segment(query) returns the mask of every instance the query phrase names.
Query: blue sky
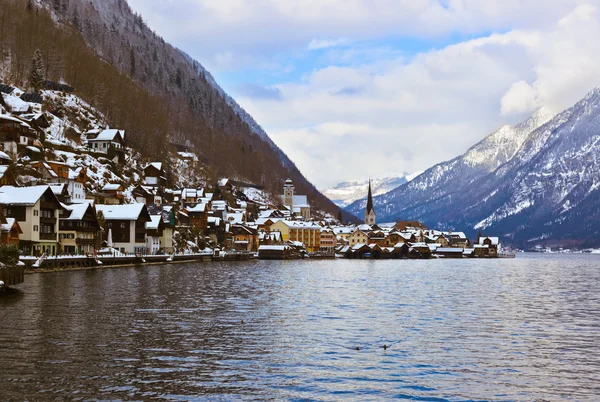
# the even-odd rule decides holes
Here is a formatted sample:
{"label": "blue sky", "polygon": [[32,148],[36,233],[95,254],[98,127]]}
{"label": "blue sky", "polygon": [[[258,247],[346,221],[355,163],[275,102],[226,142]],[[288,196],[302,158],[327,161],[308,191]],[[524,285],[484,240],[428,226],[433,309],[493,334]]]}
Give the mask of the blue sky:
{"label": "blue sky", "polygon": [[519,122],[541,107],[557,112],[575,102],[600,82],[600,41],[589,40],[600,36],[600,11],[596,0],[307,0],[301,2],[282,0],[130,0],[131,7],[140,13],[150,26],[169,42],[185,51],[209,69],[220,85],[241,104],[318,187],[325,188],[337,182],[386,176],[426,169],[434,164],[454,157],[502,125]]}

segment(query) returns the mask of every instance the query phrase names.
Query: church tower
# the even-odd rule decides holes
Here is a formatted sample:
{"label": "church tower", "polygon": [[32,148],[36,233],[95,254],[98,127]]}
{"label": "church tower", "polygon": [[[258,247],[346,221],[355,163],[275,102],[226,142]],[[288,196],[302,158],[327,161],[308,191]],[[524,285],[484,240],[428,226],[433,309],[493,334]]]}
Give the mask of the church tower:
{"label": "church tower", "polygon": [[367,204],[365,212],[365,216],[364,220],[365,224],[372,226],[376,223],[376,216],[373,205],[371,186],[370,180],[369,179],[368,195]]}
{"label": "church tower", "polygon": [[295,188],[291,179],[288,178],[285,182],[284,187],[284,205],[289,207],[292,212],[293,210],[293,202],[294,190]]}

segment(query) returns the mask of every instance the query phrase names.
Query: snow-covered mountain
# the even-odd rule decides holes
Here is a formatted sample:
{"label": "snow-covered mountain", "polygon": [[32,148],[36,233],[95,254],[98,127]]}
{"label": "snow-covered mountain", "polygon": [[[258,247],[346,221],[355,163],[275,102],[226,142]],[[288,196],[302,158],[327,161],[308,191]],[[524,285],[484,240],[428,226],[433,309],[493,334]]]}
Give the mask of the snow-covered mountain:
{"label": "snow-covered mountain", "polygon": [[[596,88],[574,106],[550,119],[547,113],[540,110],[524,123],[514,127],[506,126],[493,133],[459,157],[432,167],[411,182],[374,199],[378,219],[388,220],[396,218],[420,220],[427,224],[478,230],[505,236],[505,240],[525,246],[551,242],[577,245],[600,244],[600,132],[600,88]],[[357,215],[364,209],[364,203],[357,202],[347,208]]]}
{"label": "snow-covered mountain", "polygon": [[[323,194],[331,200],[337,205],[343,208],[358,200],[365,198],[367,194],[369,180],[364,180],[360,181],[349,181],[338,183],[323,191]],[[374,196],[384,194],[396,188],[397,187],[410,181],[423,172],[419,171],[411,174],[406,173],[390,177],[371,179],[372,192]]]}

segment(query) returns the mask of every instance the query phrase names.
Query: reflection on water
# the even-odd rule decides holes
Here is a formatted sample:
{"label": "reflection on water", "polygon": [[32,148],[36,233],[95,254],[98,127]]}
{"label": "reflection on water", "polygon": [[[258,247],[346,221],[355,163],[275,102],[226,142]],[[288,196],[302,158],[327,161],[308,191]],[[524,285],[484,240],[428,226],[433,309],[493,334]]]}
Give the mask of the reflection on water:
{"label": "reflection on water", "polygon": [[600,392],[600,302],[599,298],[600,258],[592,255],[522,256],[514,260],[346,261],[210,263],[28,275],[20,292],[0,297],[0,381],[3,399],[152,399],[192,400],[206,395],[225,399],[254,398],[362,399],[405,398],[420,400],[553,400],[558,399],[593,400]]}

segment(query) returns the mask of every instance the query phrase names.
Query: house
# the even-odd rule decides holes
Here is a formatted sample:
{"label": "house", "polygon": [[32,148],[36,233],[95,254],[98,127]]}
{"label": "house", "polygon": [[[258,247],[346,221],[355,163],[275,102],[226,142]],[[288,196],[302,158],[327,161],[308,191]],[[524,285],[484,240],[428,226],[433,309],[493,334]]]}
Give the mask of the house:
{"label": "house", "polygon": [[234,224],[230,226],[230,231],[232,235],[232,247],[237,250],[242,250],[254,252],[258,251],[260,244],[258,230],[242,224]]}
{"label": "house", "polygon": [[279,245],[283,243],[283,238],[282,240],[281,232],[267,232],[260,230],[258,231],[259,235],[259,244],[262,245]]}
{"label": "house", "polygon": [[119,163],[125,163],[125,134],[124,130],[112,129],[106,129],[102,130],[92,130],[87,132],[86,135],[89,151],[106,155],[107,158]]}
{"label": "house", "polygon": [[168,206],[164,206],[161,212],[163,223],[163,230],[161,240],[162,249],[169,254],[174,252],[173,237],[175,229],[176,221],[174,212],[172,207]]}
{"label": "house", "polygon": [[337,242],[336,237],[332,229],[328,228],[323,228],[320,233],[320,246],[319,251],[323,253],[327,253],[331,254],[334,253]]}
{"label": "house", "polygon": [[154,205],[158,206],[162,205],[163,197],[159,187],[155,187],[146,185],[139,185],[132,191],[132,195],[137,202],[146,204],[148,206]]}
{"label": "house", "polygon": [[475,247],[474,255],[478,257],[498,257],[499,237],[485,237],[479,236],[478,243]]}
{"label": "house", "polygon": [[58,181],[62,183],[66,183],[67,182],[69,178],[69,174],[71,167],[69,164],[63,162],[53,161],[46,161],[47,165],[49,165],[52,170],[56,173],[58,177]]}
{"label": "house", "polygon": [[438,247],[435,252],[436,255],[442,256],[445,258],[463,258],[463,253],[464,249],[461,247]]}
{"label": "house", "polygon": [[188,216],[190,225],[197,228],[203,233],[207,230],[208,224],[208,216],[209,218],[208,209],[209,204],[200,202],[193,207],[187,207],[183,210]]}
{"label": "house", "polygon": [[153,255],[157,254],[162,248],[162,239],[165,226],[163,221],[162,214],[156,215],[150,215],[150,221],[146,223],[146,253]]}
{"label": "house", "polygon": [[56,182],[60,182],[58,175],[47,162],[43,161],[39,161],[30,165],[37,171],[40,176],[39,178],[41,183]]}
{"label": "house", "polygon": [[134,204],[112,205],[95,205],[98,216],[102,215],[106,223],[106,227],[107,233],[105,233],[107,244],[117,249],[123,253],[137,253],[141,254],[145,253],[147,248],[146,239],[146,222],[151,222],[151,218],[148,212],[146,205],[141,203]]}
{"label": "house", "polygon": [[160,162],[151,162],[143,168],[144,176],[144,183],[148,186],[164,186],[166,182],[165,173],[163,169],[163,164]]}
{"label": "house", "polygon": [[69,170],[67,183],[68,185],[68,191],[70,195],[73,202],[77,202],[86,198],[85,185],[87,181],[87,175],[85,167],[77,167],[79,168]]}
{"label": "house", "polygon": [[23,232],[16,219],[11,217],[6,218],[0,210],[0,244],[7,245],[12,245],[19,246],[20,236]]}
{"label": "house", "polygon": [[102,189],[102,193],[98,195],[96,201],[97,203],[113,205],[121,204],[123,197],[123,192],[124,190],[121,184],[115,183],[109,183],[104,185]]}
{"label": "house", "polygon": [[284,193],[281,197],[283,204],[290,212],[293,216],[297,216],[302,218],[306,220],[310,220],[311,212],[310,205],[308,202],[306,195],[294,195],[295,188],[291,179],[288,178],[284,184]]}
{"label": "house", "polygon": [[293,242],[301,242],[308,252],[317,252],[320,248],[320,233],[322,229],[318,224],[310,222],[298,221],[281,220],[271,225],[271,231],[277,231],[281,232],[283,241],[286,242],[290,241]]}
{"label": "house", "polygon": [[183,188],[181,192],[180,200],[182,208],[189,206],[193,206],[197,203],[201,201],[204,196],[204,188],[197,189],[191,188]]}
{"label": "house", "polygon": [[363,231],[359,229],[356,229],[348,238],[348,244],[352,247],[357,244],[368,244],[369,240],[369,236]]}
{"label": "house", "polygon": [[64,210],[61,213],[59,223],[59,242],[63,253],[75,255],[82,255],[92,253],[100,246],[100,224],[98,220],[95,208],[89,202],[84,202],[79,204],[63,205]]}
{"label": "house", "polygon": [[33,145],[34,140],[37,139],[37,134],[30,125],[14,117],[8,115],[0,114],[0,140],[4,147],[4,152],[12,156],[13,160],[17,157],[19,150],[29,145]]}
{"label": "house", "polygon": [[69,193],[68,192],[67,185],[64,183],[50,183],[49,186],[55,195],[59,200],[62,203],[69,203],[71,202],[71,198]]}
{"label": "house", "polygon": [[13,186],[17,186],[18,182],[17,184],[16,178],[13,172],[13,168],[11,166],[5,165],[0,165],[0,186],[6,186],[4,185]]}
{"label": "house", "polygon": [[58,252],[58,226],[59,213],[63,208],[49,186],[45,185],[22,187],[6,186],[0,187],[0,204],[4,210],[4,215],[8,218],[15,218],[23,232],[20,236],[19,246],[22,252],[27,255],[40,255],[44,253],[55,256]]}

